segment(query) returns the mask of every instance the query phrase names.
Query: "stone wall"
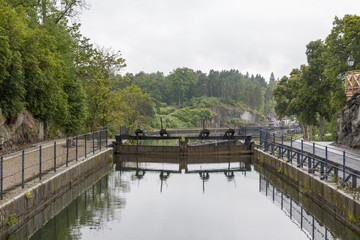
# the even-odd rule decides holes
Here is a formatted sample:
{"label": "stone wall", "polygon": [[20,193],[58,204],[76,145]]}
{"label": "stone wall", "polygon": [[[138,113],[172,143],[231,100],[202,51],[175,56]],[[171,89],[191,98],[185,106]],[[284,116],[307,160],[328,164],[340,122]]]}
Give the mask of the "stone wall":
{"label": "stone wall", "polygon": [[18,144],[29,143],[37,141],[44,139],[45,135],[44,123],[35,119],[31,114],[31,113],[25,110],[16,118],[10,121],[3,116],[0,108],[0,150],[10,148]]}
{"label": "stone wall", "polygon": [[211,122],[212,126],[219,127],[233,127],[231,123],[230,125],[226,122],[229,120],[236,119],[241,121],[248,122],[255,124],[262,124],[265,119],[262,115],[252,110],[234,106],[223,104],[219,104],[217,105],[213,105],[209,107],[213,112],[215,115],[212,120]]}
{"label": "stone wall", "polygon": [[347,101],[347,105],[337,116],[337,144],[344,145],[356,149],[360,149],[360,91],[356,91],[349,101]]}
{"label": "stone wall", "polygon": [[349,227],[359,233],[360,231],[360,202],[356,196],[339,189],[335,183],[328,182],[320,179],[318,175],[309,173],[305,170],[297,167],[268,153],[262,151],[258,149],[254,149],[254,162],[266,168],[286,182],[296,188],[313,201],[324,208],[328,212]]}
{"label": "stone wall", "polygon": [[[105,168],[111,169],[112,165],[112,149],[108,149],[82,161],[79,161],[68,167],[64,167],[58,168],[56,173],[44,175],[42,180],[34,185],[30,188],[24,189],[20,189],[20,192],[13,190],[16,192],[15,196],[8,197],[7,195],[4,196],[4,200],[0,200],[0,239],[7,239],[8,235],[16,231],[28,223],[27,228],[32,230],[33,232],[40,228],[44,222],[45,222],[62,209],[62,207],[76,197],[80,189],[76,192],[72,191],[76,185],[81,184],[85,179],[93,174],[97,174],[96,178],[100,178],[103,172],[98,170]],[[46,212],[51,215],[45,216],[42,215],[44,208],[50,205],[57,207]],[[17,219],[17,224],[9,224],[12,216]],[[64,194],[70,191],[72,194],[68,195]],[[38,221],[40,217],[43,221]],[[67,198],[71,196],[71,200]],[[35,216],[39,216],[38,217],[34,219]]]}

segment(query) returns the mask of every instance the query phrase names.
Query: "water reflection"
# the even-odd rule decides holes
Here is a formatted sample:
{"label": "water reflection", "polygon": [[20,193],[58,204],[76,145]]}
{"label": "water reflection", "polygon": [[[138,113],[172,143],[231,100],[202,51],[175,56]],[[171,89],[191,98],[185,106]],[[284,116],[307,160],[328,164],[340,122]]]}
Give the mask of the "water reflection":
{"label": "water reflection", "polygon": [[[340,228],[337,220],[332,220],[333,224],[326,223],[327,219],[334,219],[319,208],[307,207],[315,204],[297,194],[295,198],[290,188],[284,185],[275,187],[274,181],[268,173],[260,175],[254,168],[249,157],[237,157],[229,156],[217,157],[175,158],[147,156],[116,156],[114,170],[105,177],[99,180],[67,206],[41,229],[33,235],[31,239],[174,239],[305,239],[336,239],[334,235],[340,236],[340,239],[356,239],[356,235],[341,225],[341,231],[333,228]],[[319,215],[324,216],[323,220]],[[309,203],[304,205],[304,201]]]}
{"label": "water reflection", "polygon": [[210,177],[210,174],[217,173],[223,173],[229,182],[234,181],[236,187],[235,176],[235,172],[243,172],[246,177],[246,171],[251,171],[251,158],[248,156],[207,156],[185,157],[153,156],[129,155],[115,155],[116,171],[125,172],[135,172],[135,175],[138,180],[142,179],[146,172],[159,173],[160,180],[160,193],[163,189],[163,185],[170,176],[170,174],[179,174],[183,173],[188,174],[199,174],[202,184],[203,194],[205,191],[205,183],[209,181]]}
{"label": "water reflection", "polygon": [[281,209],[310,239],[322,239],[326,240],[337,239],[331,231],[330,231],[315,217],[302,207],[302,205],[297,202],[290,197],[283,193],[283,191],[278,189],[267,180],[265,176],[259,175],[259,191],[263,193],[267,196],[271,198],[274,203],[278,205]]}
{"label": "water reflection", "polygon": [[[262,174],[259,174],[259,191],[269,199],[285,213],[285,215],[303,231],[309,239],[323,240],[342,239],[360,239],[359,235],[349,229],[345,226],[334,217],[325,211],[319,206],[310,201],[311,200],[300,193],[295,189],[283,182],[274,180],[275,184]],[[272,180],[277,179],[273,174],[266,172]],[[283,188],[275,185],[276,182],[281,184]],[[319,216],[321,220],[317,217],[315,215]]]}

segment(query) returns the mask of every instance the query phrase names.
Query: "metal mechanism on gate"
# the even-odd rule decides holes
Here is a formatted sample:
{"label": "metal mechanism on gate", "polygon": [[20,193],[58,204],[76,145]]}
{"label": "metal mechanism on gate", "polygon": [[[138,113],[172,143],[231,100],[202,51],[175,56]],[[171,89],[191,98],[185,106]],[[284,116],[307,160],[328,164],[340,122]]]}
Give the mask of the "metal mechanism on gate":
{"label": "metal mechanism on gate", "polygon": [[203,128],[200,132],[199,137],[201,139],[208,139],[210,134],[210,131],[207,129],[205,129],[205,119],[202,119],[202,122]]}
{"label": "metal mechanism on gate", "polygon": [[[205,121],[203,118],[202,123],[203,127],[200,131],[198,136],[191,136],[185,137],[186,143],[189,139],[210,140],[226,140],[230,141],[243,140],[245,144],[250,148],[251,142],[251,136],[239,132],[239,134],[235,136],[236,130],[231,128],[226,130],[223,135],[217,136],[211,136],[211,131],[205,128]],[[140,129],[135,130],[135,135],[131,135],[125,134],[116,135],[116,141],[118,144],[122,144],[122,140],[163,140],[178,139],[182,143],[182,136],[170,136],[170,133],[165,129],[163,127],[162,118],[161,120],[161,129],[159,132],[160,136],[146,135],[144,131]]]}
{"label": "metal mechanism on gate", "polygon": [[166,135],[168,138],[170,136],[168,132],[167,133],[166,129],[163,128],[162,118],[160,118],[161,122],[161,128],[160,132],[159,132],[161,137],[164,137]]}

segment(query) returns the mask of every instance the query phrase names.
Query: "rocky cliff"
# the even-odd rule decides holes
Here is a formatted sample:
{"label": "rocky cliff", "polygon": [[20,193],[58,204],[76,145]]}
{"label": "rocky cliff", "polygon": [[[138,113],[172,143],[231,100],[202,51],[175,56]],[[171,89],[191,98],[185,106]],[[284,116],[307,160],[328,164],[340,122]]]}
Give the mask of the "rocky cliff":
{"label": "rocky cliff", "polygon": [[345,145],[346,146],[357,149],[360,149],[360,91],[356,91],[349,101],[347,101],[347,105],[337,116],[337,144]]}
{"label": "rocky cliff", "polygon": [[230,123],[228,122],[232,120],[245,122],[253,124],[261,124],[265,121],[265,117],[261,114],[253,110],[246,108],[242,106],[234,106],[223,104],[217,104],[209,107],[213,112],[215,115],[212,120],[212,125],[215,127],[232,127]]}
{"label": "rocky cliff", "polygon": [[34,119],[34,117],[25,109],[17,118],[10,121],[2,116],[1,109],[0,110],[0,150],[7,149],[11,148],[16,145],[38,141],[44,139],[44,123],[40,121]]}

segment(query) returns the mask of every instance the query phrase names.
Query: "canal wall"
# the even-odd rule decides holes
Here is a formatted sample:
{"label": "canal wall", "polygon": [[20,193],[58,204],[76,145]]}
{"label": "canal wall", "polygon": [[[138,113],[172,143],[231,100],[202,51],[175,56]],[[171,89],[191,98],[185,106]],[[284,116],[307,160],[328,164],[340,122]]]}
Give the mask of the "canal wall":
{"label": "canal wall", "polygon": [[269,169],[254,163],[254,169],[260,173],[259,180],[259,191],[263,193],[266,197],[281,209],[292,221],[296,222],[301,229],[303,231],[308,235],[309,239],[334,239],[330,237],[330,233],[340,239],[358,239],[358,234],[353,229],[347,228],[344,224],[331,214],[302,193],[295,187],[282,180],[280,177],[272,173]]}
{"label": "canal wall", "polygon": [[333,216],[350,228],[360,233],[360,208],[359,193],[355,194],[349,190],[343,190],[338,188],[337,184],[327,181],[321,180],[319,174],[313,173],[309,173],[305,170],[277,157],[259,149],[254,149],[254,162],[269,170],[281,179],[294,187],[303,194],[308,197],[317,204],[322,207]]}
{"label": "canal wall", "polygon": [[248,145],[243,144],[239,145],[227,145],[217,146],[207,145],[191,146],[187,145],[187,142],[183,142],[176,146],[138,146],[134,145],[114,144],[114,152],[118,154],[146,155],[181,156],[186,156],[209,155],[230,155],[247,154],[251,154],[252,152]]}
{"label": "canal wall", "polygon": [[[111,169],[112,165],[112,159],[113,149],[108,149],[76,163],[66,168],[58,168],[57,173],[44,176],[43,180],[25,191],[23,190],[14,197],[0,201],[0,239],[6,239],[13,237],[12,239],[25,239],[27,238],[49,220],[65,206],[77,197],[84,189]],[[14,231],[21,232],[14,235]]]}

